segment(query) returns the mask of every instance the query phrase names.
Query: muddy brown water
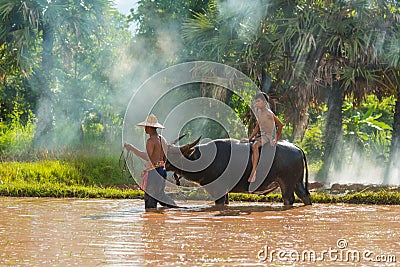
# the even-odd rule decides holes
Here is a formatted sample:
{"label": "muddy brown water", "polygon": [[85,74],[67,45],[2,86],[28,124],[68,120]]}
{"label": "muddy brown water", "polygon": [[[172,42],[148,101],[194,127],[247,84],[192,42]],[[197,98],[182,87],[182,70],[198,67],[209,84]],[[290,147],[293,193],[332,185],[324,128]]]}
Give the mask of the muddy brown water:
{"label": "muddy brown water", "polygon": [[144,212],[142,200],[92,200],[72,199],[0,198],[0,266],[306,266],[400,266],[400,206],[385,206],[334,204],[316,204],[309,206],[295,205],[292,209],[284,210],[281,203],[233,203],[227,208],[220,210],[212,207],[211,203],[199,202],[180,202],[186,208],[178,209],[159,209],[155,212]]}

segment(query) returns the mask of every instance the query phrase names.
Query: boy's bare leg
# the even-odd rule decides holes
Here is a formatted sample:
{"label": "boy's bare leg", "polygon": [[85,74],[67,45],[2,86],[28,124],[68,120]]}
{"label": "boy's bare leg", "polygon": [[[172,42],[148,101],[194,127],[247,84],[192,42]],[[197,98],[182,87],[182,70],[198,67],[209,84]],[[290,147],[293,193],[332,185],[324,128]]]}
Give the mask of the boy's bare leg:
{"label": "boy's bare leg", "polygon": [[248,180],[248,182],[254,182],[256,177],[256,170],[259,158],[259,147],[261,146],[261,142],[257,141],[252,145],[252,170],[250,176]]}

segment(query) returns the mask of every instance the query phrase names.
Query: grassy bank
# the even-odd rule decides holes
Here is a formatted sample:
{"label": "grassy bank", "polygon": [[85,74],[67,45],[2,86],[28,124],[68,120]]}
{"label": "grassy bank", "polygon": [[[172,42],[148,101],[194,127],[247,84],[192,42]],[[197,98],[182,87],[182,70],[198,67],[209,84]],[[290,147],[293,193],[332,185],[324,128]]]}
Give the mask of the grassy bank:
{"label": "grassy bank", "polygon": [[[4,184],[0,184],[0,196],[23,197],[37,197],[76,198],[102,198],[125,199],[135,199],[143,197],[143,191],[129,188],[123,189],[112,187],[105,188],[94,186],[85,186],[73,185],[69,186],[60,184],[41,183],[12,183]],[[338,203],[363,204],[400,205],[400,192],[384,191],[377,192],[349,193],[345,195],[332,195],[322,192],[311,192],[312,203]],[[261,195],[230,193],[230,201],[253,202],[281,202],[281,194],[277,193],[268,194],[267,196]],[[192,196],[191,199],[198,200],[198,196]],[[301,201],[296,198],[298,204]]]}
{"label": "grassy bank", "polygon": [[89,156],[92,154],[88,153],[85,155],[76,155],[54,159],[47,159],[29,162],[9,161],[0,162],[0,183],[39,183],[52,183],[70,186],[70,185],[97,186],[125,184],[132,183],[132,179],[125,175],[121,175],[121,171],[119,165],[118,156]]}
{"label": "grassy bank", "polygon": [[11,183],[7,184],[0,184],[0,196],[25,197],[45,197],[68,198],[104,198],[127,199],[139,198],[143,197],[143,192],[136,189],[124,189],[124,190],[112,187],[104,188],[96,186],[64,185],[66,184],[40,183]]}
{"label": "grassy bank", "polygon": [[[0,162],[0,196],[27,197],[53,197],[100,198],[143,198],[143,192],[132,188],[133,183],[132,178],[122,176],[117,158],[101,156],[99,157],[74,157],[55,160],[47,160],[32,162]],[[361,192],[352,192],[345,194],[332,194],[322,191],[311,193],[313,203],[343,203],[366,204],[381,204],[400,205],[400,192],[387,190],[373,191],[364,190]],[[281,202],[281,194],[275,193],[264,195],[258,195],[234,193],[230,194],[230,201],[269,202]],[[195,193],[190,195],[190,199],[199,199],[199,196]],[[300,202],[297,198],[296,202]]]}
{"label": "grassy bank", "polygon": [[[349,193],[342,195],[335,195],[329,194],[325,192],[311,192],[311,198],[313,203],[337,203],[360,204],[370,204],[393,205],[400,205],[400,192],[394,191],[382,191],[374,192],[355,192]],[[264,202],[281,202],[281,194],[273,193],[274,194],[262,195],[240,194],[230,194],[230,200],[235,201],[241,201]],[[296,198],[296,202],[298,203],[302,202]]]}
{"label": "grassy bank", "polygon": [[[61,157],[52,156],[46,159],[30,162],[8,161],[0,162],[0,195],[5,196],[30,197],[66,197],[89,198],[136,198],[144,196],[142,191],[133,189],[133,180],[127,175],[122,175],[117,155],[111,156],[100,155],[92,151],[85,153],[76,153]],[[123,186],[126,189],[118,189]]]}

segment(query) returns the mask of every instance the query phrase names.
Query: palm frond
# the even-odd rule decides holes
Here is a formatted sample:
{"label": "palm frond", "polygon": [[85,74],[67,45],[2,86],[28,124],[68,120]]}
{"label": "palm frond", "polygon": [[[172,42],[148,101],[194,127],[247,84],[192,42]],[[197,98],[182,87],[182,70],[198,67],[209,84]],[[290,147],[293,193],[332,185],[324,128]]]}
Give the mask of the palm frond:
{"label": "palm frond", "polygon": [[395,68],[400,69],[400,33],[397,39],[395,39],[391,40],[388,46],[386,58],[389,65]]}

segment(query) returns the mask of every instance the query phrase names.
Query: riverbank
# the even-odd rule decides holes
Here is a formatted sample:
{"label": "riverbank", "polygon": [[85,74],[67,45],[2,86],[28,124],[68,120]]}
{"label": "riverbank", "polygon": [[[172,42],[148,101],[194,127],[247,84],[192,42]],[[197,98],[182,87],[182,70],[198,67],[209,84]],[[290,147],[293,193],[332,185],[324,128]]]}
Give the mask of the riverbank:
{"label": "riverbank", "polygon": [[[0,186],[0,196],[19,197],[44,197],[67,198],[100,198],[123,199],[138,199],[143,198],[143,191],[138,189],[110,187],[105,188],[96,186],[82,186],[76,185],[70,186],[58,184],[40,183],[31,184],[25,183],[2,183]],[[393,191],[382,190],[378,191],[349,192],[344,194],[332,194],[328,192],[320,191],[311,192],[311,198],[313,203],[338,203],[361,204],[400,205],[400,192],[395,190]],[[247,202],[281,202],[281,193],[273,193],[266,195],[262,195],[235,193],[229,194],[230,201]],[[200,195],[193,194],[187,198],[195,200],[201,199]],[[301,202],[297,198],[295,202]]]}
{"label": "riverbank", "polygon": [[[14,197],[44,197],[67,198],[101,198],[128,199],[143,198],[143,191],[139,190],[130,177],[121,174],[118,161],[110,157],[80,157],[79,160],[75,158],[32,162],[0,162],[0,195]],[[319,188],[311,190],[311,196],[313,203],[340,203],[400,205],[400,189],[380,186],[336,186],[328,190]],[[278,191],[267,195],[262,195],[231,193],[229,196],[231,201],[262,202],[281,202],[281,195]],[[205,199],[204,194],[194,191],[183,198],[196,200]],[[297,198],[296,203],[301,201]]]}
{"label": "riverbank", "polygon": [[66,198],[102,198],[125,199],[143,198],[143,191],[136,189],[123,189],[112,187],[107,187],[107,188],[96,186],[70,185],[43,183],[36,183],[32,184],[26,183],[9,183],[5,184],[0,184],[0,196],[19,197],[43,197]]}

